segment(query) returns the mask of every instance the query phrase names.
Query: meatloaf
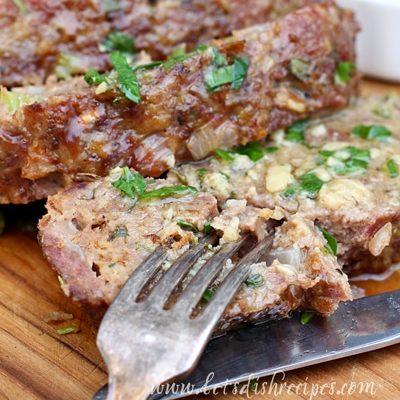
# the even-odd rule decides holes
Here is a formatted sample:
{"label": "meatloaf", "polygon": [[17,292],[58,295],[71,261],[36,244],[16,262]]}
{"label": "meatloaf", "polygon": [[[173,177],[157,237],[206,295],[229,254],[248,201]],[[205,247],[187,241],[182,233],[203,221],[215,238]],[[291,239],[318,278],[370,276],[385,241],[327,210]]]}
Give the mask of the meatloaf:
{"label": "meatloaf", "polygon": [[287,315],[289,311],[298,308],[310,308],[326,316],[334,311],[340,301],[350,299],[351,295],[342,267],[355,274],[365,267],[384,268],[394,261],[399,240],[400,200],[400,99],[394,96],[362,98],[350,108],[332,117],[293,125],[285,131],[279,130],[266,142],[253,143],[230,150],[219,149],[214,156],[200,162],[186,164],[171,170],[165,180],[146,179],[126,167],[115,169],[109,177],[81,184],[49,198],[47,204],[48,214],[39,222],[40,240],[45,255],[59,275],[64,292],[82,302],[97,308],[109,304],[137,265],[160,244],[170,247],[172,259],[212,227],[219,233],[221,243],[237,241],[247,231],[259,239],[270,233],[268,228],[270,221],[280,221],[281,225],[275,229],[273,247],[269,258],[252,267],[261,285],[245,284],[225,315],[224,323],[270,316]]}
{"label": "meatloaf", "polygon": [[164,58],[178,45],[184,43],[190,49],[213,38],[229,36],[232,31],[270,20],[312,1],[308,0],[236,0],[232,1],[216,0],[160,0],[155,2],[148,0],[82,0],[78,1],[62,0],[1,0],[0,5],[0,84],[9,87],[27,84],[42,84],[51,74],[62,78],[83,72],[90,67],[104,70],[110,67],[109,61],[103,50],[109,36],[116,32],[120,32],[130,38],[128,51],[147,50],[155,59]]}
{"label": "meatloaf", "polygon": [[[271,210],[247,206],[245,200],[228,200],[223,211],[218,211],[216,198],[210,194],[199,192],[134,203],[131,197],[124,195],[114,183],[121,177],[121,169],[116,169],[108,178],[78,185],[50,198],[47,205],[49,213],[40,222],[40,239],[44,253],[59,275],[61,285],[66,294],[95,310],[101,310],[111,303],[121,287],[138,265],[160,244],[169,247],[169,256],[166,268],[200,236],[207,226],[215,226],[219,232],[224,232],[220,244],[237,239],[239,231],[251,232],[260,237],[266,236]],[[222,329],[242,321],[257,319],[266,316],[270,317],[287,316],[291,310],[301,307],[315,310],[327,316],[334,311],[340,301],[351,299],[351,294],[346,276],[342,274],[335,257],[325,250],[326,241],[321,232],[312,222],[294,216],[276,229],[273,248],[277,258],[272,263],[264,261],[253,265],[250,277],[226,312],[221,325]],[[161,180],[152,183],[148,180],[147,193],[167,187],[172,182]],[[216,248],[210,247],[195,269],[199,267],[215,252]],[[228,270],[233,266],[230,259],[223,269]]]}
{"label": "meatloaf", "polygon": [[232,37],[214,43],[153,68],[147,64],[132,72],[121,53],[111,53],[117,67],[106,77],[93,71],[87,80],[100,85],[89,86],[81,77],[41,87],[30,87],[12,92],[3,89],[0,95],[4,106],[0,106],[0,203],[25,203],[46,197],[56,191],[92,174],[104,176],[115,166],[129,165],[147,176],[159,176],[179,162],[203,158],[218,147],[229,147],[260,139],[278,129],[285,128],[295,121],[340,109],[346,106],[357,89],[359,77],[354,68],[354,41],[357,27],[352,14],[329,4],[313,4],[270,23],[235,32]]}

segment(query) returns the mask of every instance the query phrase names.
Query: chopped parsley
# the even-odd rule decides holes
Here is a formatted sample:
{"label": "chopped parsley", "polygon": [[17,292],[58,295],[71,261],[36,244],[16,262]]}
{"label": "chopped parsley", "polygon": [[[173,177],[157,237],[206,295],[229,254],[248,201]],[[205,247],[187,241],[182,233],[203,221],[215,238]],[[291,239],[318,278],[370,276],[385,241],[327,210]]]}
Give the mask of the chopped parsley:
{"label": "chopped parsley", "polygon": [[69,326],[57,329],[58,334],[63,335],[69,334],[71,333],[75,333],[79,330],[78,329],[76,326],[72,325],[70,326]]}
{"label": "chopped parsley", "polygon": [[325,229],[321,227],[319,227],[323,235],[323,236],[327,242],[327,244],[325,247],[326,250],[331,254],[335,256],[337,255],[337,242],[336,238]]}
{"label": "chopped parsley", "polygon": [[349,146],[344,148],[332,151],[324,150],[319,151],[319,155],[317,160],[317,164],[321,164],[325,163],[329,169],[339,175],[359,175],[365,173],[368,167],[371,158],[370,151],[357,148],[353,146]]}
{"label": "chopped parsley", "polygon": [[310,311],[306,311],[301,313],[300,322],[302,325],[306,325],[307,324],[311,321],[315,314],[315,313]]}
{"label": "chopped parsley", "polygon": [[119,226],[114,230],[111,232],[108,238],[108,241],[112,241],[118,238],[123,237],[127,237],[128,235],[128,231],[126,227],[127,226],[120,225],[122,226]]}
{"label": "chopped parsley", "polygon": [[137,104],[140,103],[141,98],[140,93],[140,88],[138,80],[136,75],[133,71],[128,62],[125,56],[121,52],[116,51],[111,53],[110,56],[111,61],[114,68],[117,73],[118,79],[118,87],[124,94],[127,98]]}
{"label": "chopped parsley", "polygon": [[215,151],[215,155],[219,158],[229,163],[231,163],[234,159],[235,157],[233,151],[229,150],[220,149],[216,149]]}
{"label": "chopped parsley", "polygon": [[264,285],[264,279],[262,275],[258,273],[256,273],[250,275],[245,282],[246,286],[253,288],[256,288],[261,286]]}
{"label": "chopped parsley", "polygon": [[334,80],[337,85],[345,86],[351,79],[356,69],[354,63],[348,61],[344,61],[339,63],[336,69],[334,77]]}
{"label": "chopped parsley", "polygon": [[211,300],[214,294],[215,290],[213,288],[209,288],[203,293],[202,298],[202,299],[208,302]]}
{"label": "chopped parsley", "polygon": [[232,89],[236,90],[240,89],[247,74],[249,65],[249,61],[247,57],[241,57],[235,56],[232,65],[228,65],[228,62],[225,56],[220,53],[217,48],[211,48],[213,59],[213,64],[210,69],[207,70],[204,75],[204,80],[207,91],[212,92],[218,91],[223,86],[227,84],[231,84]]}
{"label": "chopped parsley", "polygon": [[304,131],[306,126],[308,122],[307,120],[301,120],[294,123],[286,129],[286,132],[285,139],[292,142],[303,143],[304,141]]}
{"label": "chopped parsley", "polygon": [[14,3],[18,8],[21,13],[26,13],[30,10],[29,9],[24,0],[13,0]]}
{"label": "chopped parsley", "polygon": [[135,52],[136,50],[134,45],[134,41],[132,37],[122,32],[118,31],[113,31],[115,32],[110,33],[102,43],[100,47],[102,52],[103,51],[110,53],[116,51],[123,53],[131,54]]}
{"label": "chopped parsley", "polygon": [[384,141],[391,136],[391,131],[385,127],[381,125],[358,125],[353,128],[352,131],[353,134],[360,137],[364,139],[375,139],[380,141]]}
{"label": "chopped parsley", "polygon": [[162,198],[174,196],[182,196],[197,193],[197,189],[193,186],[181,185],[174,186],[167,186],[146,192],[139,197],[142,199],[147,200],[155,198]]}
{"label": "chopped parsley", "polygon": [[251,160],[255,162],[261,159],[264,155],[264,151],[265,151],[261,143],[257,142],[250,142],[245,145],[239,146],[235,149],[236,152],[242,155],[247,155]]}
{"label": "chopped parsley", "polygon": [[282,196],[286,198],[292,197],[298,193],[305,193],[307,197],[311,198],[315,198],[322,187],[324,183],[318,176],[311,172],[309,172],[297,178],[299,182],[290,186],[282,192]]}
{"label": "chopped parsley", "polygon": [[203,233],[208,234],[212,232],[214,228],[211,225],[211,223],[207,221],[207,222],[204,223]]}
{"label": "chopped parsley", "polygon": [[92,86],[95,85],[97,86],[104,82],[107,82],[107,76],[104,74],[99,73],[97,70],[93,69],[89,69],[84,76],[84,79],[88,84]]}
{"label": "chopped parsley", "polygon": [[204,178],[204,176],[208,173],[208,169],[204,167],[197,169],[196,173],[197,175],[200,179]]}
{"label": "chopped parsley", "polygon": [[198,232],[198,228],[192,223],[186,221],[180,220],[178,220],[177,223],[182,229],[187,230],[194,232]]}
{"label": "chopped parsley", "polygon": [[389,159],[386,163],[386,167],[389,175],[391,178],[395,178],[399,176],[399,170],[398,166],[393,159]]}
{"label": "chopped parsley", "polygon": [[173,196],[182,196],[197,193],[197,189],[194,187],[185,185],[167,186],[152,190],[147,190],[147,181],[141,174],[132,171],[127,167],[123,167],[121,174],[118,179],[112,182],[112,185],[120,191],[124,195],[136,200],[142,199],[143,200],[150,200],[156,198],[163,198]]}
{"label": "chopped parsley", "polygon": [[297,78],[301,81],[304,82],[309,78],[310,70],[310,63],[307,61],[301,59],[295,58],[290,61],[290,72]]}

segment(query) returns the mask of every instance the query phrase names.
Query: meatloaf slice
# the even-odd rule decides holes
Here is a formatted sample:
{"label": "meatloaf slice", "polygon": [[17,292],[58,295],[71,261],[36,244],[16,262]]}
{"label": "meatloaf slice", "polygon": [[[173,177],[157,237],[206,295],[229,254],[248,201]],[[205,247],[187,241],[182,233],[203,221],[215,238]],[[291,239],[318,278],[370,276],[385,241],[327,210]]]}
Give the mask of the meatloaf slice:
{"label": "meatloaf slice", "polygon": [[250,206],[270,208],[275,213],[284,216],[296,215],[311,221],[326,229],[339,242],[337,251],[340,263],[352,274],[370,269],[380,272],[399,260],[398,252],[400,239],[400,100],[396,95],[370,97],[359,99],[353,106],[333,116],[307,123],[297,124],[284,131],[277,131],[267,143],[244,146],[232,151],[218,152],[219,156],[208,159],[200,163],[182,165],[176,171],[176,178],[214,195],[221,205],[231,198],[245,199]]}
{"label": "meatloaf slice", "polygon": [[[220,243],[236,239],[235,229],[242,232],[249,231],[259,236],[266,235],[270,218],[270,210],[246,206],[246,201],[231,200],[226,203],[223,212],[218,212],[216,199],[210,194],[200,192],[179,197],[170,197],[148,201],[141,200],[134,206],[131,199],[115,187],[121,173],[116,170],[111,177],[79,185],[49,198],[47,205],[48,213],[40,222],[40,241],[45,255],[59,275],[62,287],[66,294],[93,308],[101,308],[108,305],[117,294],[123,284],[142,261],[160,244],[169,247],[169,261],[167,266],[192,243],[197,241],[208,224],[214,225],[223,235]],[[311,222],[295,216],[276,229],[271,257],[276,260],[266,260],[252,266],[251,275],[225,314],[220,329],[224,329],[240,321],[254,320],[263,317],[281,317],[298,308],[312,309],[324,315],[332,313],[341,301],[351,299],[351,294],[346,276],[342,274],[335,257],[325,250],[326,242],[320,230]],[[148,190],[166,186],[168,181],[159,180],[154,183],[149,183]],[[216,248],[209,248],[197,268],[214,252]],[[223,273],[233,267],[230,259],[224,268]]]}
{"label": "meatloaf slice", "polygon": [[26,88],[14,93],[2,91],[1,96],[8,107],[0,107],[0,203],[24,203],[40,199],[90,174],[105,175],[116,165],[128,165],[148,176],[158,176],[180,161],[203,158],[218,147],[229,147],[259,139],[298,120],[343,108],[347,105],[351,96],[356,93],[358,75],[353,69],[354,55],[354,40],[357,29],[352,14],[329,4],[315,4],[299,10],[271,23],[235,32],[233,36],[188,55],[183,61],[165,64],[151,69],[142,68],[136,72],[142,100],[136,104],[124,97],[114,84],[116,73],[96,88],[88,86],[82,77],[47,86]]}
{"label": "meatloaf slice", "polygon": [[72,1],[66,0],[24,0],[19,2],[11,0],[1,0],[0,5],[0,84],[9,87],[31,84],[42,84],[51,74],[62,78],[70,74],[80,74],[90,67],[104,70],[110,67],[109,61],[101,46],[114,31],[121,32],[134,40],[134,45],[126,50],[146,50],[156,59],[165,58],[178,44],[186,44],[189,50],[211,39],[230,35],[232,31],[268,21],[311,2],[310,0],[236,0],[232,1],[206,0],[175,1],[161,0],[154,2],[147,0],[97,1],[89,0]]}

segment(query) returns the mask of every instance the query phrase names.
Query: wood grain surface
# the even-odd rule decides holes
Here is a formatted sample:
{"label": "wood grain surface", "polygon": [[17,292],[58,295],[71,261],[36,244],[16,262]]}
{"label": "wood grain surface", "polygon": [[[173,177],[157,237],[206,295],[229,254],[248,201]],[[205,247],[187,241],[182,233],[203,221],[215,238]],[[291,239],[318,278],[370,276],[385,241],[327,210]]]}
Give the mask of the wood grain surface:
{"label": "wood grain surface", "polygon": [[[95,344],[96,324],[79,306],[65,297],[60,289],[55,273],[51,270],[43,258],[33,233],[10,232],[0,236],[0,399],[21,400],[41,399],[62,400],[73,400],[90,399],[93,394],[107,379],[105,368]],[[286,399],[368,399],[391,400],[400,399],[400,345],[373,352],[288,373],[283,381],[281,376],[275,377],[275,382],[288,385],[293,384],[291,393],[283,389],[281,394],[257,394],[252,391],[244,395],[229,393],[224,397],[220,394],[214,398],[241,399],[249,396],[255,399],[267,398]],[[386,283],[367,283],[363,286],[370,292],[376,291],[376,286],[383,290],[400,288],[400,273],[392,276]],[[379,92],[393,90],[400,93],[400,86],[369,82],[363,84],[363,93]],[[47,316],[56,310],[73,314],[74,320],[56,323],[45,322]],[[358,388],[353,394],[349,394],[351,382],[358,384],[366,381],[374,383],[375,394],[359,393]],[[336,383],[336,388],[344,389],[343,394],[329,393],[312,395],[311,388],[332,383]],[[72,323],[79,327],[79,332],[61,336],[56,330]],[[305,387],[295,385],[308,383],[309,393],[299,389]],[[258,382],[260,390],[262,382],[271,383],[271,379]],[[298,394],[293,391],[297,388]]]}

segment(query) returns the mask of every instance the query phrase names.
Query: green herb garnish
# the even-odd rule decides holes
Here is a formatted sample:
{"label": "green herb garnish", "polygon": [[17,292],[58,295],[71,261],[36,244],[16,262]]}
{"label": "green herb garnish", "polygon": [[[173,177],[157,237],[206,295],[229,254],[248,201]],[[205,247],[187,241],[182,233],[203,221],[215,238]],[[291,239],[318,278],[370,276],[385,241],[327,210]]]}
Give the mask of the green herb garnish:
{"label": "green herb garnish", "polygon": [[380,141],[384,141],[388,139],[387,138],[391,136],[392,132],[385,127],[380,125],[358,125],[352,129],[352,133],[355,135],[360,137],[364,139],[376,139]]}
{"label": "green herb garnish", "polygon": [[236,90],[240,89],[247,74],[249,65],[249,61],[247,57],[234,57],[233,65],[226,65],[222,64],[222,60],[226,61],[225,57],[221,55],[216,57],[214,52],[213,65],[204,75],[204,80],[206,88],[210,93],[219,90],[223,86],[227,84],[231,84],[232,89]]}
{"label": "green herb garnish", "polygon": [[7,90],[6,88],[0,87],[0,105],[3,104],[7,109],[10,114],[14,114],[19,109],[24,106],[32,104],[40,98],[29,94],[24,93],[20,93]]}
{"label": "green herb garnish", "polygon": [[215,155],[221,159],[229,163],[230,163],[235,159],[234,152],[233,152],[229,150],[220,149],[216,149],[215,151]]}
{"label": "green herb garnish", "polygon": [[175,186],[167,186],[159,188],[154,190],[148,191],[140,196],[141,199],[147,200],[155,198],[163,198],[173,196],[182,196],[197,193],[197,189],[193,186],[181,185]]}
{"label": "green herb garnish", "polygon": [[315,313],[310,311],[304,311],[306,312],[302,312],[300,319],[300,323],[303,325],[305,325],[309,323],[313,317],[314,317]]}
{"label": "green herb garnish", "polygon": [[188,230],[194,232],[198,232],[198,228],[192,223],[186,221],[180,220],[177,221],[178,226],[179,226],[183,229]]}
{"label": "green herb garnish", "polygon": [[28,6],[26,4],[23,0],[13,0],[14,3],[18,8],[21,13],[27,13],[29,10]]}
{"label": "green herb garnish", "polygon": [[63,335],[69,334],[72,333],[76,333],[77,331],[77,327],[72,325],[70,326],[69,326],[57,329],[58,334]]}
{"label": "green herb garnish", "polygon": [[287,128],[286,131],[285,139],[289,141],[301,143],[305,142],[304,141],[304,131],[306,126],[308,122],[307,120],[301,120],[296,122]]}
{"label": "green herb garnish", "polygon": [[196,172],[197,176],[201,179],[208,173],[208,169],[203,167],[196,170]]}
{"label": "green herb garnish", "polygon": [[327,242],[327,244],[325,247],[326,250],[331,254],[335,256],[337,255],[337,242],[336,238],[325,229],[321,227],[319,227],[324,237]]}
{"label": "green herb garnish", "polygon": [[118,77],[118,87],[124,94],[127,98],[137,104],[140,103],[141,98],[140,93],[140,88],[138,80],[136,74],[133,72],[131,67],[130,67],[126,58],[122,53],[118,52],[113,52],[109,55],[114,68],[116,70]]}
{"label": "green herb garnish", "polygon": [[215,290],[213,288],[209,288],[203,293],[202,298],[202,299],[208,302],[211,300],[214,294]]}
{"label": "green herb garnish", "polygon": [[107,78],[105,74],[102,74],[98,72],[99,71],[93,69],[89,69],[84,76],[84,80],[90,85],[95,85],[97,86],[104,82],[107,82]]}
{"label": "green herb garnish", "polygon": [[314,199],[322,187],[324,182],[313,173],[310,172],[303,175],[298,178],[300,182],[300,187],[301,191],[306,192],[307,196]]}
{"label": "green herb garnish", "polygon": [[123,166],[121,176],[115,181],[111,183],[115,188],[119,189],[122,193],[131,198],[137,198],[141,196],[145,193],[147,186],[146,181],[143,176],[136,172],[132,172],[129,167],[124,167]]}
{"label": "green herb garnish", "polygon": [[262,286],[264,283],[264,279],[262,275],[258,273],[254,273],[256,274],[251,274],[245,282],[246,286],[253,288],[256,288]]}
{"label": "green herb garnish", "polygon": [[274,153],[278,151],[279,149],[278,147],[274,146],[270,146],[264,149],[265,153]]}
{"label": "green herb garnish", "polygon": [[126,227],[127,226],[120,225],[122,226],[119,226],[114,230],[111,232],[108,238],[108,241],[112,241],[120,237],[127,237],[128,235],[128,231]]}
{"label": "green herb garnish", "polygon": [[300,59],[292,59],[290,62],[290,70],[293,75],[301,81],[305,82],[309,78],[310,68],[310,63],[304,60]]}
{"label": "green herb garnish", "polygon": [[339,85],[344,86],[349,82],[353,75],[356,69],[354,63],[347,61],[343,62],[340,62],[336,69],[335,73],[334,78],[335,83]]}
{"label": "green herb garnish", "polygon": [[115,32],[110,33],[103,42],[101,46],[101,50],[107,52],[112,53],[110,52],[117,51],[122,53],[133,54],[136,50],[134,45],[134,41],[132,37],[122,32],[118,31],[113,31]]}
{"label": "green herb garnish", "polygon": [[264,152],[265,150],[262,145],[258,142],[250,142],[245,145],[239,146],[235,149],[236,152],[242,155],[247,155],[251,160],[255,162],[259,160],[264,156]]}
{"label": "green herb garnish", "polygon": [[386,163],[387,170],[389,175],[391,178],[395,178],[399,176],[399,170],[398,166],[393,159],[389,159]]}
{"label": "green herb garnish", "polygon": [[208,234],[212,232],[214,228],[212,227],[210,222],[205,222],[204,225],[203,232],[206,234]]}

